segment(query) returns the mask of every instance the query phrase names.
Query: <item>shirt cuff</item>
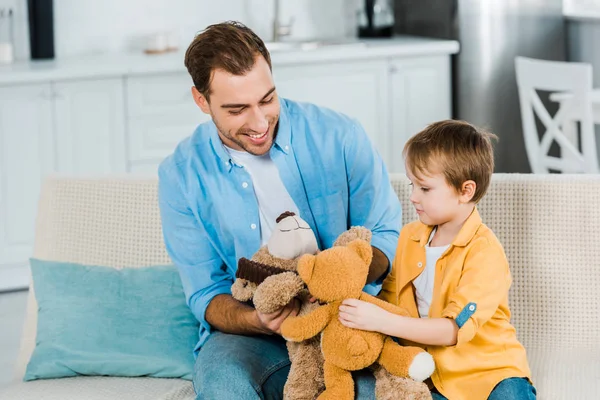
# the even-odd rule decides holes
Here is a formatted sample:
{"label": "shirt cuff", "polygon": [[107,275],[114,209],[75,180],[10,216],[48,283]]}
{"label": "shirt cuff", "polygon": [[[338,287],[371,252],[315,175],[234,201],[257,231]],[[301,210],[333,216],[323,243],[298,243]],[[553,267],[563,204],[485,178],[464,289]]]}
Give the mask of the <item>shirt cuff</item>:
{"label": "shirt cuff", "polygon": [[197,346],[196,351],[202,345],[212,331],[212,327],[205,319],[206,310],[209,304],[217,295],[224,294],[231,294],[231,282],[226,280],[227,281],[222,281],[208,288],[201,292],[199,292],[190,299],[190,309],[196,317],[200,324],[200,341]]}
{"label": "shirt cuff", "polygon": [[456,344],[457,346],[463,343],[469,342],[475,336],[477,329],[477,323],[473,316],[477,308],[476,303],[471,302],[462,308],[455,303],[451,303],[442,313],[442,317],[454,319],[459,329],[457,336],[457,340]]}
{"label": "shirt cuff", "polygon": [[363,291],[373,296],[377,296],[380,292],[382,287],[382,283],[380,281],[381,279],[364,286]]}

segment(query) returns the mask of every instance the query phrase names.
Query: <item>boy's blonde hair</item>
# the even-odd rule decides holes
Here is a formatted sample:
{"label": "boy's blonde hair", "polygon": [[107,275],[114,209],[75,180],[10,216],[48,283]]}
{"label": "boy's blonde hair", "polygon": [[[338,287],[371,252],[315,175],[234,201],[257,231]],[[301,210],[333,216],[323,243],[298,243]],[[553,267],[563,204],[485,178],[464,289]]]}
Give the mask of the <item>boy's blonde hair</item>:
{"label": "boy's blonde hair", "polygon": [[403,151],[407,166],[412,174],[417,177],[441,172],[445,177],[446,181],[460,193],[463,183],[472,179],[476,184],[476,191],[471,201],[477,203],[484,195],[488,188],[494,168],[494,160],[491,139],[497,139],[496,135],[480,129],[464,121],[450,120],[445,120],[431,124],[408,140]]}

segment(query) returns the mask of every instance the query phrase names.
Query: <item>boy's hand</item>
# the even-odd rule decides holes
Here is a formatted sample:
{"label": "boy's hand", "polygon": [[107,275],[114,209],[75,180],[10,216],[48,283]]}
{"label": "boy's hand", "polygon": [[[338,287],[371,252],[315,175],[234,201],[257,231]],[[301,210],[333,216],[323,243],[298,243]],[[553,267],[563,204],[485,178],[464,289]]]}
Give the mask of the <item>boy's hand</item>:
{"label": "boy's hand", "polygon": [[347,327],[357,329],[369,331],[383,332],[385,329],[386,321],[389,321],[391,314],[385,310],[373,304],[356,299],[345,299],[339,309],[339,319],[342,324]]}

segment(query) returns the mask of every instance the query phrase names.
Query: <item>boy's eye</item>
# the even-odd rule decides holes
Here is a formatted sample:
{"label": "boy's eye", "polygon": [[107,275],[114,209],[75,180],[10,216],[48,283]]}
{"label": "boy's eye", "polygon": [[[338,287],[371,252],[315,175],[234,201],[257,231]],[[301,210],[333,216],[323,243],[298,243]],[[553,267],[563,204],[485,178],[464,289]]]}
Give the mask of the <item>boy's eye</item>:
{"label": "boy's eye", "polygon": [[423,187],[420,189],[424,192],[428,192],[429,190],[429,188]]}

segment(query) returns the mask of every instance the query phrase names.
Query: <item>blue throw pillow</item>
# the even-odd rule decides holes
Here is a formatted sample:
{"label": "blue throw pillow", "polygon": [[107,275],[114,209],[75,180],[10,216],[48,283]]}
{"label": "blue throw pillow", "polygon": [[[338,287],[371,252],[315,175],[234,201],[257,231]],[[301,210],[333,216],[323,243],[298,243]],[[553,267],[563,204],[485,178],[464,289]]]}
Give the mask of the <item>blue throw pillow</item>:
{"label": "blue throw pillow", "polygon": [[36,346],[28,365],[24,380],[66,377],[79,375],[142,376],[191,379],[194,361],[193,350],[198,340],[199,324],[187,306],[179,275],[174,266],[161,266],[118,269],[30,259],[35,295],[38,305],[38,317]]}

